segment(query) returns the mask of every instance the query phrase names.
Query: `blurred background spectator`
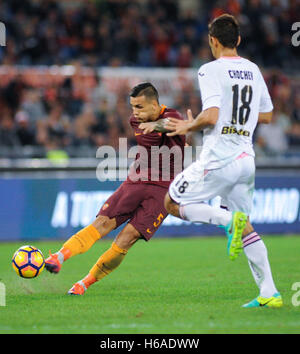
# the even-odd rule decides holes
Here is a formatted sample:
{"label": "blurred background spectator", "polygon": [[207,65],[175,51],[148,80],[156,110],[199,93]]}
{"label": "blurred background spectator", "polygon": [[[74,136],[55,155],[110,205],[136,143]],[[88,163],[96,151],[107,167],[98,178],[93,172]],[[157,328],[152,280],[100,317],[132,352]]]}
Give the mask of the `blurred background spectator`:
{"label": "blurred background spectator", "polygon": [[256,140],[257,144],[256,148],[258,153],[270,156],[277,156],[284,155],[288,151],[289,143],[288,138],[288,134],[291,129],[291,121],[289,116],[285,112],[281,101],[274,101],[274,108],[272,121],[269,125],[260,124],[256,132]]}
{"label": "blurred background spectator", "polygon": [[[298,0],[213,0],[209,1],[143,0],[89,0],[85,1],[51,0],[3,0],[0,4],[1,21],[5,23],[7,32],[6,47],[0,47],[0,64],[6,71],[8,67],[20,68],[15,75],[4,74],[5,80],[0,81],[0,157],[20,157],[23,153],[15,147],[32,146],[31,154],[41,158],[52,150],[63,150],[70,156],[95,156],[95,150],[98,146],[108,144],[117,148],[119,136],[129,136],[131,144],[135,144],[129,124],[128,86],[112,95],[101,90],[101,77],[96,73],[99,67],[175,68],[196,70],[201,65],[213,59],[207,41],[207,23],[213,18],[227,12],[236,16],[240,22],[242,38],[239,54],[253,60],[262,68],[273,99],[276,103],[274,120],[270,127],[259,127],[256,133],[256,149],[260,154],[285,155],[292,147],[297,154],[300,149],[300,86],[299,71],[300,65],[299,48],[291,45],[291,25],[300,19]],[[72,65],[74,69],[71,75],[40,85],[34,84],[34,76],[24,78],[22,69],[24,65],[35,67]],[[183,92],[179,90],[169,99],[169,103],[184,114],[190,107],[195,115],[202,109],[197,86]],[[89,77],[82,75],[83,68],[93,69],[95,74]],[[201,133],[194,136],[194,143],[201,143]]]}

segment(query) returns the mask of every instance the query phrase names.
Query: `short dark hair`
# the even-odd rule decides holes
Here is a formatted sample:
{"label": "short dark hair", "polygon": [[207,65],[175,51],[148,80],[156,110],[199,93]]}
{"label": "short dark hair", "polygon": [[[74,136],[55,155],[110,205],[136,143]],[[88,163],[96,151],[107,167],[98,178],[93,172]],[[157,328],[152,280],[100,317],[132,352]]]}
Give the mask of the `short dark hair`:
{"label": "short dark hair", "polygon": [[158,103],[159,101],[159,97],[157,89],[150,83],[149,82],[145,82],[137,85],[132,89],[130,96],[133,97],[145,96],[148,99],[155,99]]}
{"label": "short dark hair", "polygon": [[218,39],[221,44],[225,47],[230,48],[235,48],[238,42],[238,38],[240,34],[240,30],[238,22],[234,16],[228,14],[224,14],[214,19],[208,26],[209,31],[209,35]]}

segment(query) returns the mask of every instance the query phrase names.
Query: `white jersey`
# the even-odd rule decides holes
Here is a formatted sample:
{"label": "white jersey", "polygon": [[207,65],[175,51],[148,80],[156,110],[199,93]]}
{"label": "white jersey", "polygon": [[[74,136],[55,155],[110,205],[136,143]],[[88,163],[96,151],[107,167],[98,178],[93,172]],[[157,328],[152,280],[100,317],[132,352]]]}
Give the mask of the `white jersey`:
{"label": "white jersey", "polygon": [[266,85],[262,75],[257,65],[247,59],[240,57],[222,57],[217,60],[208,63],[201,66],[198,72],[198,78],[203,108],[202,111],[212,107],[219,107],[219,114],[217,124],[211,128],[204,129],[203,148],[200,155],[200,160],[202,167],[209,170],[223,167],[231,162],[244,152],[254,157],[254,153],[252,141],[253,133],[257,124],[259,112],[269,112],[273,110],[272,102]]}

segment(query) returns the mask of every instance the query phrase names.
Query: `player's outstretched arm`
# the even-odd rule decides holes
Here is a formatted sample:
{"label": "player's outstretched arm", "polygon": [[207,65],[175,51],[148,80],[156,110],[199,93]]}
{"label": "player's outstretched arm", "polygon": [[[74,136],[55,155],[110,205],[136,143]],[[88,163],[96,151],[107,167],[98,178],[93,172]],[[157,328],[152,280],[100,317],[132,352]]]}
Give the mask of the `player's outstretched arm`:
{"label": "player's outstretched arm", "polygon": [[197,131],[202,130],[210,126],[215,125],[218,119],[219,112],[219,108],[215,107],[211,107],[203,111],[194,119],[190,108],[187,113],[188,120],[184,120],[184,121],[173,118],[168,118],[169,122],[164,126],[168,129],[173,132],[166,134],[169,136],[180,135],[184,135],[191,131]]}
{"label": "player's outstretched arm", "polygon": [[168,118],[164,118],[153,122],[149,122],[141,123],[139,126],[140,129],[142,129],[144,134],[146,134],[150,133],[154,131],[165,133],[171,131],[168,129],[166,129],[166,125],[168,121]]}

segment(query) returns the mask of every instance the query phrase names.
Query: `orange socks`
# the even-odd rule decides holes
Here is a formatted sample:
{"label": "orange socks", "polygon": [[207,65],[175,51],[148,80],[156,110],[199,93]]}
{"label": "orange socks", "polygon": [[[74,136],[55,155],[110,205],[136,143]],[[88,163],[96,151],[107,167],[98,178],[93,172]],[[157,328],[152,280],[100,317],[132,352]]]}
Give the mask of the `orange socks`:
{"label": "orange socks", "polygon": [[86,277],[82,279],[82,281],[86,289],[85,290],[91,285],[95,283],[97,280],[90,272]]}
{"label": "orange socks", "polygon": [[61,254],[63,254],[64,258],[64,261],[73,256],[84,253],[85,252],[90,249],[90,248],[95,242],[101,238],[101,236],[97,229],[92,225],[89,225],[74,235],[65,242],[63,246],[60,250]]}
{"label": "orange socks", "polygon": [[90,271],[88,276],[83,280],[86,284],[85,279],[88,278],[87,281],[91,281],[92,279],[97,280],[99,280],[103,278],[107,275],[109,274],[120,265],[124,258],[127,253],[127,250],[123,249],[122,249],[114,242],[113,242],[110,248],[104,253],[101,256],[96,263],[92,268]]}
{"label": "orange socks", "polygon": [[[114,241],[111,246],[107,251],[102,254],[96,263],[91,269],[89,273],[85,278],[81,280],[87,288],[94,283],[109,274],[120,265],[124,258],[127,253],[127,250],[120,248]],[[76,234],[66,241],[63,246],[57,254],[61,263],[66,260],[72,256],[86,252],[101,236],[97,229],[92,225],[90,225],[85,228],[81,230]]]}

